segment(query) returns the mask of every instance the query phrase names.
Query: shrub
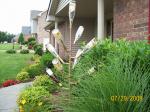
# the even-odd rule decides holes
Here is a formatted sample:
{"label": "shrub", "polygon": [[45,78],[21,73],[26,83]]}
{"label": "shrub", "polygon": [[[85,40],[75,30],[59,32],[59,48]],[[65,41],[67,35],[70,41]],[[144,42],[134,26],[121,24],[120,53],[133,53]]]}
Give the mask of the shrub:
{"label": "shrub", "polygon": [[[100,43],[84,55],[83,55],[81,59],[75,68],[73,72],[72,76],[74,76],[74,80],[78,82],[78,84],[74,86],[71,90],[72,95],[71,104],[69,108],[65,102],[64,108],[65,107],[67,108],[63,109],[67,112],[90,112],[107,111],[111,112],[124,111],[124,112],[139,111],[147,112],[148,110],[150,98],[149,96],[150,90],[150,78],[148,74],[150,74],[150,58],[148,58],[150,55],[150,47],[145,41],[141,41],[129,42],[123,40],[119,40],[113,43],[107,40]],[[143,99],[140,101],[129,101],[129,99],[126,101],[116,100],[118,101],[112,101],[111,98],[113,96],[129,96],[127,97],[134,96],[143,96]],[[88,70],[94,66],[95,71],[91,74],[88,73]]]}
{"label": "shrub", "polygon": [[36,41],[32,41],[27,44],[33,46],[36,44]]}
{"label": "shrub", "polygon": [[40,76],[36,76],[35,81],[34,79],[33,86],[37,87],[35,86],[41,86],[47,90],[51,92],[55,92],[58,88],[58,85],[53,82],[52,81],[47,75],[44,75]]}
{"label": "shrub", "polygon": [[33,37],[30,37],[28,40],[28,42],[35,41],[37,40]]}
{"label": "shrub", "polygon": [[44,72],[43,69],[40,64],[34,64],[30,65],[30,66],[26,68],[26,70],[29,74],[30,78],[34,78],[34,77],[39,75],[43,73]]}
{"label": "shrub", "polygon": [[[21,108],[26,112],[32,112],[30,111],[39,112],[46,112],[50,111],[50,102],[49,104],[50,96],[51,96],[48,91],[47,91],[42,87],[38,86],[36,87],[32,87],[28,88],[20,93],[19,97],[17,101],[17,102],[20,107]],[[47,107],[48,108],[43,108],[43,107]],[[43,110],[40,109],[42,108]]]}
{"label": "shrub", "polygon": [[29,52],[29,50],[25,49],[23,50],[21,50],[20,53],[23,54],[28,54]]}
{"label": "shrub", "polygon": [[28,78],[30,78],[28,73],[26,72],[21,72],[18,74],[17,75],[16,79],[20,81],[26,81],[30,79]]}
{"label": "shrub", "polygon": [[42,48],[44,47],[40,44],[36,44],[35,46],[34,44],[34,48],[35,54],[37,54],[41,56],[42,56],[43,52]]}
{"label": "shrub", "polygon": [[13,85],[15,85],[19,82],[15,80],[8,80],[4,82],[3,81],[3,85],[2,83],[3,87],[7,87]]}
{"label": "shrub", "polygon": [[12,49],[8,50],[7,49],[6,53],[13,54],[17,53],[16,52],[16,50]]}
{"label": "shrub", "polygon": [[41,58],[40,63],[43,67],[46,67],[53,68],[52,60],[54,59],[53,55],[51,53],[47,52],[48,53],[43,54]]}
{"label": "shrub", "polygon": [[31,57],[31,61],[33,61],[37,63],[39,63],[41,58],[39,55],[35,55]]}

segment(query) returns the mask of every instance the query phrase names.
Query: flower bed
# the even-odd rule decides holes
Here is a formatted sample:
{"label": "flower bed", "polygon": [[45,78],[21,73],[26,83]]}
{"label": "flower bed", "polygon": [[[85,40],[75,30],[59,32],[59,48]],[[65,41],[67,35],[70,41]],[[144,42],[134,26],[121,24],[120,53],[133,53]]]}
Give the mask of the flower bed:
{"label": "flower bed", "polygon": [[6,87],[18,84],[19,82],[20,81],[12,80],[8,80],[2,83],[2,87]]}

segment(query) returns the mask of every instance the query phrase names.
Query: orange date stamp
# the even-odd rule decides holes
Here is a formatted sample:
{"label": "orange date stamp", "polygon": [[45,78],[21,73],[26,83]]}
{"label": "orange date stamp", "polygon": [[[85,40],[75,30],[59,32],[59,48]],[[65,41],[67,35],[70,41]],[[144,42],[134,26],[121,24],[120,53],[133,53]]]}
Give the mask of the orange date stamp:
{"label": "orange date stamp", "polygon": [[127,101],[134,102],[139,102],[143,100],[143,96],[111,96],[110,100],[111,98],[111,101],[116,102],[129,102]]}

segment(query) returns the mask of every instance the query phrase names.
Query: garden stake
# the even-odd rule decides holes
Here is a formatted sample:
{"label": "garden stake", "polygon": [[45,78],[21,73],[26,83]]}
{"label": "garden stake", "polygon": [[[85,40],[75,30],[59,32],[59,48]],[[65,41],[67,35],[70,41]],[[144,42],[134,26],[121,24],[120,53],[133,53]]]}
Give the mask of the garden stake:
{"label": "garden stake", "polygon": [[73,0],[71,2],[70,0],[69,7],[69,16],[70,30],[70,44],[69,57],[69,71],[67,72],[69,72],[68,76],[69,88],[69,105],[70,103],[71,89],[71,68],[72,64],[71,63],[72,49],[72,26],[75,15],[76,4],[77,3]]}

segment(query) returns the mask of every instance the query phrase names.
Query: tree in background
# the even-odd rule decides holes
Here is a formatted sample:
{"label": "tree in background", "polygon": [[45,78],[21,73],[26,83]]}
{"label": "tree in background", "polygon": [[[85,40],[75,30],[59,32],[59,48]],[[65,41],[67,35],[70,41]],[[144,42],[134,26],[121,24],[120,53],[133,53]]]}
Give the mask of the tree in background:
{"label": "tree in background", "polygon": [[19,43],[23,44],[24,42],[24,37],[22,32],[19,36],[18,40],[18,44]]}
{"label": "tree in background", "polygon": [[10,43],[15,36],[16,35],[11,34],[6,32],[0,31],[0,42],[8,41],[6,42]]}

